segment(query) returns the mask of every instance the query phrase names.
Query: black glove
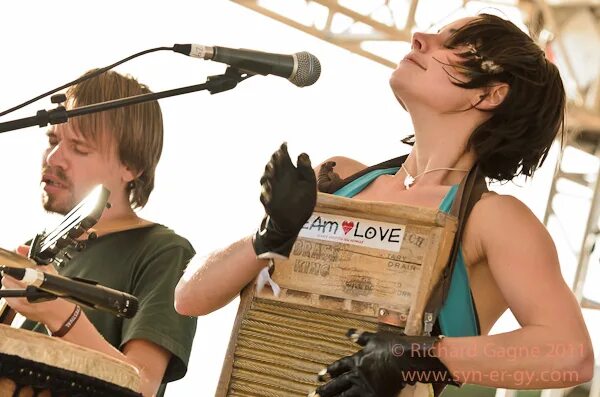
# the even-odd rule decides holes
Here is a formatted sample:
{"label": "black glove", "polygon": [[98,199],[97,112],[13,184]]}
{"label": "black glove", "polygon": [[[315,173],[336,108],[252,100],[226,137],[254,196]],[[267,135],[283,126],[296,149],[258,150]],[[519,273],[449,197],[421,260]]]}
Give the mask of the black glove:
{"label": "black glove", "polygon": [[360,334],[352,328],[346,335],[365,348],[353,355],[345,357],[335,362],[319,373],[319,380],[323,381],[332,378],[329,382],[319,387],[309,396],[332,397],[396,397],[406,384],[425,383],[444,383],[459,386],[442,362],[433,355],[433,347],[440,337],[412,336],[382,331],[376,333],[364,332]]}
{"label": "black glove", "polygon": [[297,163],[297,168],[293,165],[287,150],[287,144],[283,143],[279,149],[272,155],[271,159],[267,164],[261,180],[261,194],[260,199],[265,209],[265,215],[258,230],[253,239],[253,246],[258,258],[288,258],[299,232],[312,213],[316,203],[316,178],[308,155],[303,153],[298,156]]}

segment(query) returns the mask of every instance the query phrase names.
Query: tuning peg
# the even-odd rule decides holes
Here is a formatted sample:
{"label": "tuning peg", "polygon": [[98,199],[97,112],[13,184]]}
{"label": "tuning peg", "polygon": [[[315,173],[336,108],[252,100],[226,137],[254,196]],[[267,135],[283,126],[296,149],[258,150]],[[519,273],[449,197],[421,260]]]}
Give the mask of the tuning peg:
{"label": "tuning peg", "polygon": [[52,262],[53,265],[57,268],[62,268],[64,265],[66,261],[63,259],[56,257],[55,257]]}
{"label": "tuning peg", "polygon": [[75,239],[85,233],[86,229],[79,223],[71,229],[68,233],[68,234],[70,237]]}

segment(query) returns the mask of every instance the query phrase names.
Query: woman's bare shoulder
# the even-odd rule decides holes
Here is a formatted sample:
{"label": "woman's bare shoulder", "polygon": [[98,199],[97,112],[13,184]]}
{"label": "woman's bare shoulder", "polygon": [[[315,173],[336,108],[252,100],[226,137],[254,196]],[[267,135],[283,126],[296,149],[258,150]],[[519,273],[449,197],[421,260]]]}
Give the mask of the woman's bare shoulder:
{"label": "woman's bare shoulder", "polygon": [[472,222],[481,235],[492,241],[513,240],[513,244],[526,243],[532,244],[533,241],[544,242],[543,244],[548,244],[551,240],[545,227],[527,205],[517,198],[513,196],[491,192],[485,193],[473,209],[473,213],[469,220]]}
{"label": "woman's bare shoulder", "polygon": [[517,198],[511,195],[498,193],[493,191],[490,191],[483,194],[475,209],[478,206],[484,211],[496,214],[500,212],[504,214],[511,213],[517,215],[522,215],[526,212],[528,218],[531,216],[535,217],[527,205]]}

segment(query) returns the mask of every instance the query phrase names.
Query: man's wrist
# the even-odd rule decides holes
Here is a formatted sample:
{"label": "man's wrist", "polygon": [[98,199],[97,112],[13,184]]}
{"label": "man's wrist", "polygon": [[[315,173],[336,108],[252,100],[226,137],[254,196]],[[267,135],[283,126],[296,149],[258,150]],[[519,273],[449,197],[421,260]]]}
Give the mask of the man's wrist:
{"label": "man's wrist", "polygon": [[53,334],[60,330],[65,323],[71,316],[74,313],[75,309],[78,305],[64,300],[62,301],[58,300],[55,302],[61,302],[60,307],[58,304],[55,310],[51,311],[52,315],[44,323],[49,332]]}

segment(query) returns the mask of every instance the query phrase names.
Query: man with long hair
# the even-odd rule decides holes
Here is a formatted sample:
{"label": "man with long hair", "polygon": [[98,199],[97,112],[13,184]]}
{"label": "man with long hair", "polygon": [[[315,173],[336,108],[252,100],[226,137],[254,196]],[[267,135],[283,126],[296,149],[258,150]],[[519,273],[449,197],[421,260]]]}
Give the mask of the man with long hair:
{"label": "man with long hair", "polygon": [[[66,214],[89,193],[94,186],[101,184],[110,190],[110,207],[105,210],[94,228],[98,238],[86,241],[86,248],[57,269],[61,275],[93,280],[102,285],[132,294],[139,299],[139,310],[132,319],[122,319],[107,313],[86,309],[82,311],[74,304],[62,299],[48,302],[31,304],[24,299],[8,299],[9,305],[27,318],[23,328],[50,333],[67,341],[102,352],[138,367],[142,381],[141,390],[144,396],[163,396],[166,383],[184,377],[196,326],[195,319],[179,315],[174,311],[173,294],[177,282],[195,251],[188,241],[163,225],[141,219],[134,210],[145,205],[154,187],[155,169],[160,158],[163,141],[163,121],[158,102],[152,101],[140,104],[70,119],[67,123],[52,126],[48,131],[48,147],[44,153],[41,176],[43,207],[51,213]],[[148,88],[131,77],[109,71],[73,86],[67,92],[67,109],[151,92]],[[5,276],[3,286],[10,288],[23,287],[15,280]]]}

